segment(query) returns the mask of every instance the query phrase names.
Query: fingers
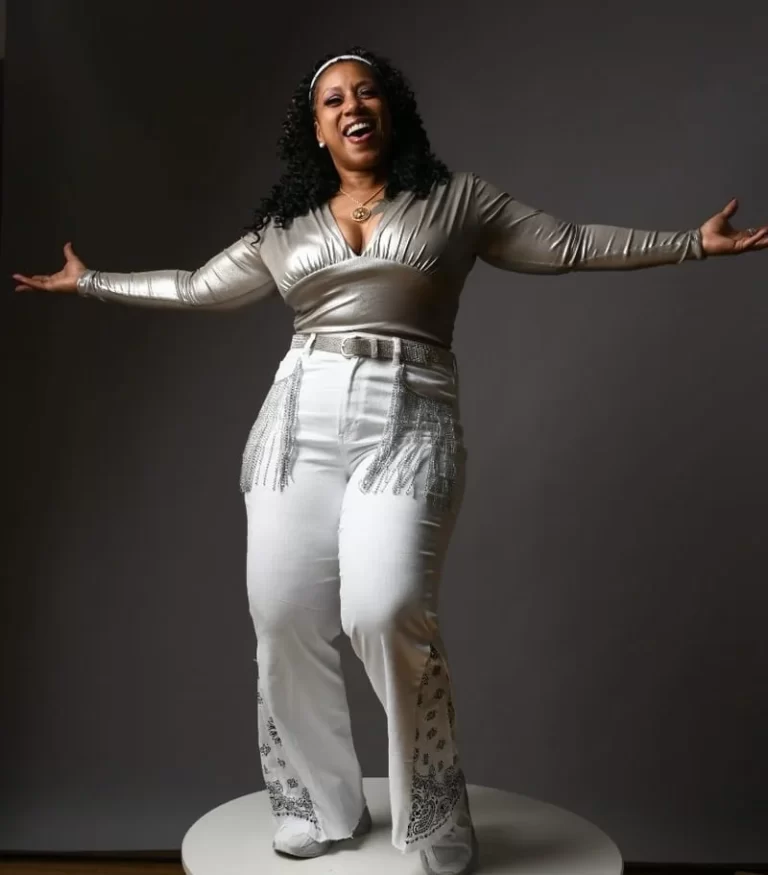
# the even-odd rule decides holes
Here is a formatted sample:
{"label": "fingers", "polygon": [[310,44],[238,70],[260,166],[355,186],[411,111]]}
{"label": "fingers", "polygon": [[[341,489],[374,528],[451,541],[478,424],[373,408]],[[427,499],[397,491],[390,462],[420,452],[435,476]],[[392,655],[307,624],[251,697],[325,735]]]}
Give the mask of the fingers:
{"label": "fingers", "polygon": [[768,226],[758,230],[758,232],[746,241],[746,244],[749,249],[759,249],[768,248]]}
{"label": "fingers", "polygon": [[[756,229],[752,228],[748,229],[741,233],[744,235],[739,239],[737,244],[739,248],[738,251],[751,251],[768,247],[768,226],[763,226]],[[755,232],[750,234],[750,231]]]}
{"label": "fingers", "polygon": [[14,274],[11,276],[21,284],[15,287],[15,291],[33,290],[31,289],[46,290],[49,284],[49,277],[42,275],[34,275],[30,277],[19,274]]}

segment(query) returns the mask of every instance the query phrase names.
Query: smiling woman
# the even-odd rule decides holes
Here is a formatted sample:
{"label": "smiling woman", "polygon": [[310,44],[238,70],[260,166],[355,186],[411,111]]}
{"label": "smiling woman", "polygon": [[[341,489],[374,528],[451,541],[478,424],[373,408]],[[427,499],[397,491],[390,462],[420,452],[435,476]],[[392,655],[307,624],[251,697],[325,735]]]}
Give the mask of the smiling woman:
{"label": "smiling woman", "polygon": [[401,191],[409,190],[418,198],[425,198],[436,184],[446,183],[451,177],[447,167],[433,155],[412,91],[402,73],[385,60],[359,47],[354,47],[344,54],[327,56],[297,85],[278,146],[286,170],[268,198],[262,200],[250,228],[257,236],[270,219],[276,226],[288,227],[292,220],[324,205],[329,207],[352,252],[359,254],[365,249],[377,224],[375,205],[383,200],[392,201]]}
{"label": "smiling woman", "polygon": [[438,621],[438,597],[443,564],[463,499],[467,460],[460,409],[458,364],[451,348],[460,295],[477,257],[508,271],[560,274],[578,270],[631,270],[768,247],[768,226],[742,233],[729,226],[735,200],[699,227],[662,231],[568,222],[522,203],[471,172],[451,172],[433,154],[407,81],[388,61],[356,46],[346,53],[321,59],[300,83],[291,101],[279,143],[285,171],[259,206],[246,233],[195,271],[163,270],[125,274],[87,269],[66,243],[64,270],[50,277],[16,275],[21,289],[38,288],[148,306],[230,310],[278,293],[295,314],[293,337],[246,441],[240,479],[248,520],[247,587],[257,641],[259,738],[264,778],[275,821],[274,850],[299,857],[318,856],[337,841],[367,832],[371,825],[354,745],[336,637],[346,631],[387,714],[392,844],[402,852],[420,851],[424,870],[432,875],[468,875],[477,865],[478,849],[459,749],[451,675]]}
{"label": "smiling woman", "polygon": [[[391,115],[371,66],[352,55],[348,55],[320,68],[315,75],[309,89],[310,101],[315,93],[315,130],[319,147],[327,148],[335,168],[344,181],[346,188],[339,186],[338,194],[329,199],[328,206],[350,249],[357,255],[365,251],[381,219],[381,215],[371,222],[372,209],[369,205],[378,202],[386,185],[391,139]],[[369,194],[371,186],[376,186],[373,193]],[[349,200],[356,205],[350,210]]]}

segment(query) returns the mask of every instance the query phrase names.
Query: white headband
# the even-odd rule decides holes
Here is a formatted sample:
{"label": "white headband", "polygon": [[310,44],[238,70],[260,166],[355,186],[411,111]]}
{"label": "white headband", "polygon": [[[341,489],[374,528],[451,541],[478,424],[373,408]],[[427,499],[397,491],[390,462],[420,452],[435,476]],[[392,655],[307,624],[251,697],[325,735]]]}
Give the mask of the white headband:
{"label": "white headband", "polygon": [[332,58],[323,64],[321,66],[316,72],[313,77],[309,87],[309,96],[311,101],[312,92],[317,79],[324,70],[331,65],[341,60],[355,60],[373,67],[372,63],[364,58],[356,55],[348,54],[343,54]]}

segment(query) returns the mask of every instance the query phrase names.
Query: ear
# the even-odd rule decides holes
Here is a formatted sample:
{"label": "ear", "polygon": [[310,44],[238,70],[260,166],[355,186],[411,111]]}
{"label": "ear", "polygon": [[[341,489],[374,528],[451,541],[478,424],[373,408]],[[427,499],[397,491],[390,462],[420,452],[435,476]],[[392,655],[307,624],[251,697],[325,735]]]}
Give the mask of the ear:
{"label": "ear", "polygon": [[314,124],[315,135],[319,145],[323,142],[323,139],[320,132],[320,128],[317,119],[315,119]]}

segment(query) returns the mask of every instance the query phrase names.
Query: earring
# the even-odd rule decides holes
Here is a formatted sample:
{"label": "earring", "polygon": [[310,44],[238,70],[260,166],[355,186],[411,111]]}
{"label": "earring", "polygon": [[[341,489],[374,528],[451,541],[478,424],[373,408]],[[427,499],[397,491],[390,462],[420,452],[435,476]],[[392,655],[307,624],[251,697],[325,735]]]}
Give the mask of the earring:
{"label": "earring", "polygon": [[325,148],[325,144],[324,142],[320,142],[319,145],[320,148]]}

